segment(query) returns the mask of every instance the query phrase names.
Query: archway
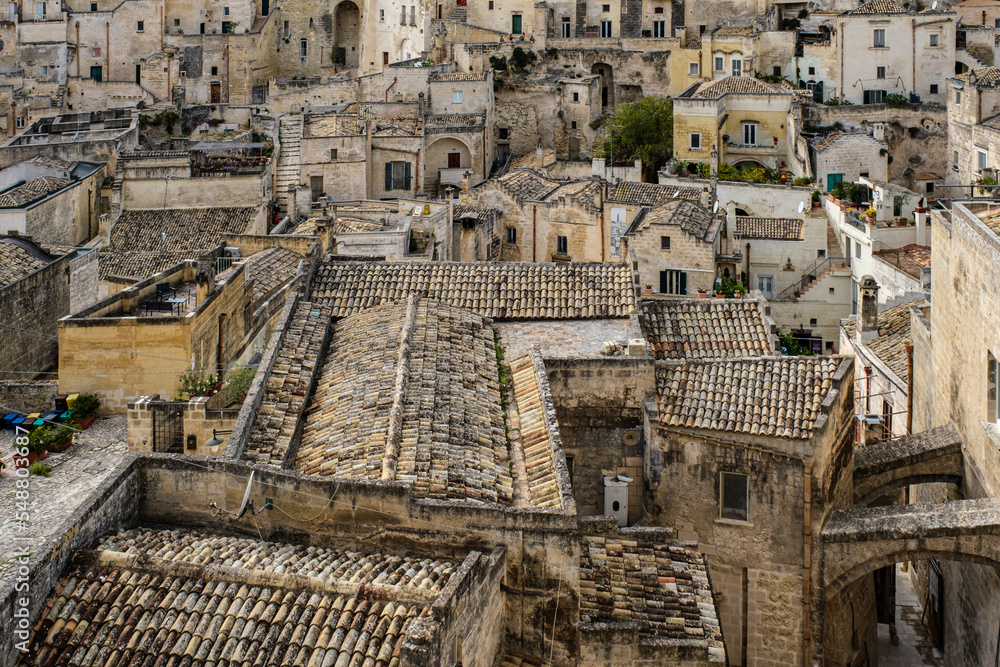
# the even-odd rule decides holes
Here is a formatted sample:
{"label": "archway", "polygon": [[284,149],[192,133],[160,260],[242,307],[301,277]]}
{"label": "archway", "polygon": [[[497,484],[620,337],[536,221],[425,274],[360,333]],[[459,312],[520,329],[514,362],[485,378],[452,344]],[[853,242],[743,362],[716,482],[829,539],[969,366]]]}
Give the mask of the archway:
{"label": "archway", "polygon": [[955,64],[955,74],[957,75],[962,74],[969,70],[969,66],[962,62],[956,59]]}
{"label": "archway", "polygon": [[349,68],[357,68],[359,64],[359,39],[360,11],[357,4],[350,0],[344,0],[335,8],[335,32],[333,48],[333,62]]}
{"label": "archway", "polygon": [[443,194],[445,188],[450,185],[461,188],[464,173],[476,174],[481,173],[472,162],[472,152],[465,142],[455,137],[442,137],[431,143],[426,150],[424,187],[426,192]]}
{"label": "archway", "polygon": [[592,66],[591,74],[597,74],[601,77],[600,81],[601,93],[602,110],[605,111],[616,106],[613,76],[613,68],[609,65],[605,63],[597,63]]}

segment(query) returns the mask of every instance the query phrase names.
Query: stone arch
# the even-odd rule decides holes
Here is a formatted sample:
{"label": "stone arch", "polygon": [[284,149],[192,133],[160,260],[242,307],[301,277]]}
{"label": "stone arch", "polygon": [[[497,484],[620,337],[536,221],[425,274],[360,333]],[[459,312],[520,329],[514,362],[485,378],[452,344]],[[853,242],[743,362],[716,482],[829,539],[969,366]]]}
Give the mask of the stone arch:
{"label": "stone arch", "polygon": [[334,11],[334,28],[333,63],[343,65],[348,68],[355,68],[359,67],[360,49],[360,10],[353,0],[343,0],[336,7]]}
{"label": "stone arch", "polygon": [[955,74],[958,75],[964,73],[970,69],[970,65],[967,64],[961,61],[956,54],[955,69]]}
{"label": "stone arch", "polygon": [[962,484],[965,471],[965,461],[961,438],[956,428],[950,424],[913,435],[887,440],[858,449],[855,456],[854,484],[855,505],[866,506],[893,491],[908,485],[930,483]]}
{"label": "stone arch", "polygon": [[613,67],[609,64],[600,62],[594,64],[591,69],[591,73],[600,75],[601,98],[602,102],[602,110],[606,111],[612,108],[616,105],[615,99],[614,78],[614,74]]}
{"label": "stone arch", "polygon": [[[461,174],[467,172],[473,174],[477,173],[476,165],[473,164],[474,153],[465,141],[452,135],[442,135],[427,146],[425,160],[425,191],[429,193],[434,192],[443,193],[443,188],[450,184],[461,186]],[[457,159],[458,167],[453,166]]]}
{"label": "stone arch", "polygon": [[735,168],[740,169],[750,167],[767,167],[768,165],[761,161],[753,158],[741,158],[736,162],[731,165]]}

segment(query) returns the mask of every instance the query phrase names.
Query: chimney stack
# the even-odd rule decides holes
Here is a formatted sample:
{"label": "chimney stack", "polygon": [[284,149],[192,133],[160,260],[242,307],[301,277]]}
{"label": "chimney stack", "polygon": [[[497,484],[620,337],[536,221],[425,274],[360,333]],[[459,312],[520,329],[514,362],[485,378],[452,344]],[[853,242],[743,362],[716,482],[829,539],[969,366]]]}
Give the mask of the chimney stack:
{"label": "chimney stack", "polygon": [[919,245],[928,245],[927,238],[927,225],[929,213],[927,207],[915,207],[914,216],[916,228],[916,243]]}
{"label": "chimney stack", "polygon": [[860,286],[861,296],[861,310],[858,316],[858,333],[862,342],[869,342],[878,337],[878,295],[879,287],[872,275],[867,275],[862,278]]}
{"label": "chimney stack", "polygon": [[535,170],[541,171],[543,167],[544,159],[544,150],[540,141],[536,146],[535,161]]}

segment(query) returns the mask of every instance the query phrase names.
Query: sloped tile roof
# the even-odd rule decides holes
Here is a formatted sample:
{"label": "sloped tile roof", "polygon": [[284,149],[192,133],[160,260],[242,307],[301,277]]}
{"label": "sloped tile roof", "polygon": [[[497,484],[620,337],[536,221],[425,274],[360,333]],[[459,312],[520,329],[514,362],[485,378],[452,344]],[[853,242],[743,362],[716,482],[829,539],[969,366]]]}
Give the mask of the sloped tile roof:
{"label": "sloped tile roof", "polygon": [[750,35],[754,34],[754,28],[751,26],[744,26],[742,27],[725,27],[719,28],[713,32],[713,35]]}
{"label": "sloped tile roof", "polygon": [[759,357],[774,354],[774,342],[757,300],[677,299],[648,299],[643,301],[639,319],[642,330],[653,351],[655,359],[691,359]]}
{"label": "sloped tile roof", "polygon": [[322,344],[327,334],[331,309],[303,300],[298,305],[286,331],[264,389],[264,393],[248,438],[244,458],[277,468],[282,466],[300,415],[304,408],[310,381],[319,364]]}
{"label": "sloped tile roof", "polygon": [[973,85],[988,84],[995,84],[1000,82],[1000,68],[989,66],[971,69],[955,76],[955,79],[969,83]]}
{"label": "sloped tile roof", "polygon": [[551,192],[561,185],[560,182],[549,179],[530,169],[517,169],[507,173],[498,180],[499,187],[512,196],[528,201],[542,201]]}
{"label": "sloped tile roof", "polygon": [[623,531],[617,535],[587,535],[583,537],[580,565],[580,622],[585,633],[587,624],[625,624],[638,630],[640,639],[673,640],[703,646],[709,662],[725,663],[725,647],[709,578],[706,557],[689,542],[666,542],[643,539],[642,533],[633,534]]}
{"label": "sloped tile roof", "polygon": [[751,76],[730,76],[712,82],[708,82],[700,87],[691,97],[698,98],[716,99],[728,94],[769,95],[791,95],[792,91],[780,86],[769,83]]}
{"label": "sloped tile roof", "polygon": [[834,144],[840,137],[846,136],[844,132],[838,131],[832,131],[821,140],[814,143],[814,148],[818,151],[822,151]]}
{"label": "sloped tile roof", "polygon": [[17,244],[0,239],[0,288],[21,279],[48,264],[48,262],[38,258]]}
{"label": "sloped tile roof", "polygon": [[663,225],[678,226],[686,232],[703,240],[712,226],[712,214],[697,203],[691,201],[674,199],[665,201],[654,208],[645,215],[639,223],[638,228],[643,230],[651,225]]}
{"label": "sloped tile roof", "polygon": [[845,12],[844,15],[860,15],[883,14],[891,14],[908,13],[908,10],[901,5],[891,0],[871,0],[852,10]]}
{"label": "sloped tile roof", "polygon": [[384,137],[409,137],[418,135],[418,121],[414,118],[389,118],[377,120],[374,125],[373,136]]}
{"label": "sloped tile roof", "polygon": [[597,263],[537,264],[497,262],[441,262],[432,264],[409,262],[344,262],[327,260],[319,267],[311,287],[311,300],[332,306],[336,317],[345,317],[371,307],[404,299],[414,294],[471,310],[487,317],[503,320],[605,318],[627,317],[635,306],[632,270],[625,264]]}
{"label": "sloped tile roof", "polygon": [[802,230],[803,220],[796,218],[771,218],[736,216],[735,227],[735,232],[743,238],[748,239],[793,240],[803,240]]}
{"label": "sloped tile roof", "polygon": [[346,233],[375,232],[384,230],[384,226],[381,222],[355,217],[346,217],[338,216],[336,222],[334,233]]}
{"label": "sloped tile roof", "polygon": [[430,82],[447,82],[470,81],[485,81],[487,75],[485,72],[479,73],[465,73],[461,72],[449,73],[438,72],[430,76]]}
{"label": "sloped tile roof", "polygon": [[471,218],[479,222],[486,220],[492,215],[501,215],[502,211],[498,209],[484,206],[465,204],[455,204],[453,208],[453,217],[457,220],[461,218]]}
{"label": "sloped tile roof", "polygon": [[[904,344],[911,341],[910,316],[910,309],[926,304],[926,300],[902,304],[888,308],[878,313],[878,337],[866,343],[859,343],[866,347],[905,384],[908,378],[907,359]],[[845,330],[855,345],[859,344],[855,337],[857,329],[857,317],[853,315],[841,322]]]}
{"label": "sloped tile roof", "polygon": [[359,664],[390,665],[416,617],[426,614],[457,568],[450,561],[363,553],[332,548],[284,544],[184,530],[143,529],[107,536],[90,556],[74,562],[57,585],[31,640],[35,664],[53,665],[170,664],[182,665]]}
{"label": "sloped tile roof", "polygon": [[105,280],[111,276],[118,276],[134,278],[146,278],[166,269],[187,259],[198,259],[203,253],[197,252],[175,252],[119,251],[103,249],[99,251],[99,280]]}
{"label": "sloped tile roof", "polygon": [[295,276],[299,263],[303,259],[302,255],[285,248],[278,247],[267,249],[254,254],[247,259],[246,276],[254,281],[253,296],[255,308]]}
{"label": "sloped tile roof", "polygon": [[829,357],[784,357],[746,360],[705,361],[688,361],[679,366],[657,367],[657,395],[660,425],[698,428],[766,436],[807,439],[811,437],[813,425],[819,416],[822,401],[831,388],[838,361]]}
{"label": "sloped tile roof", "polygon": [[552,201],[565,197],[572,201],[576,202],[585,207],[597,210],[596,203],[597,198],[603,187],[600,182],[593,180],[588,180],[584,181],[577,181],[561,185],[557,188],[549,193],[545,197],[545,201]]}
{"label": "sloped tile roof", "polygon": [[171,252],[209,250],[215,247],[229,234],[244,234],[248,232],[258,212],[257,207],[224,207],[169,209],[124,210],[112,229],[108,247],[113,250],[120,250],[154,252],[167,251]]}
{"label": "sloped tile roof", "polygon": [[560,493],[555,467],[555,451],[558,446],[551,435],[558,432],[554,411],[546,402],[543,376],[545,372],[540,360],[529,354],[511,362],[510,366],[520,428],[520,443],[523,450],[527,483],[532,507],[561,507]]}
{"label": "sloped tile roof", "polygon": [[689,199],[695,201],[700,201],[701,191],[696,187],[681,187],[670,185],[663,185],[651,183],[642,183],[623,181],[612,186],[609,190],[607,198],[608,202],[654,206],[668,199]]}
{"label": "sloped tile roof", "polygon": [[298,472],[313,475],[410,481],[416,498],[513,504],[513,484],[502,409],[492,322],[470,311],[412,297],[408,302],[377,307],[335,323],[329,349],[308,411],[294,467]]}
{"label": "sloped tile roof", "polygon": [[913,243],[894,249],[876,251],[873,255],[877,258],[905,272],[913,278],[920,279],[924,268],[931,266],[931,247]]}
{"label": "sloped tile roof", "polygon": [[75,182],[68,179],[51,176],[43,176],[22,184],[0,193],[0,209],[13,208],[20,208],[65,188]]}

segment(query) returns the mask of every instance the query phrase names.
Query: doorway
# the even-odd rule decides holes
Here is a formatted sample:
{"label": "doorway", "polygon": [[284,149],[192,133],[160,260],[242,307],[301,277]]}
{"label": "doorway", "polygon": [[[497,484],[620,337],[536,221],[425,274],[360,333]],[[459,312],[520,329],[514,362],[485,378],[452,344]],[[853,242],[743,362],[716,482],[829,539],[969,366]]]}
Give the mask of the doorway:
{"label": "doorway", "polygon": [[135,82],[137,85],[141,85],[141,66],[137,64],[135,67]]}
{"label": "doorway", "polygon": [[91,66],[90,71],[90,78],[97,82],[101,82],[103,79],[103,66]]}
{"label": "doorway", "polygon": [[211,103],[215,104],[221,102],[221,82],[211,82],[210,87],[210,99]]}
{"label": "doorway", "polygon": [[313,201],[318,201],[324,193],[323,181],[324,182],[323,176],[310,176],[310,187]]}
{"label": "doorway", "polygon": [[448,169],[457,169],[461,167],[461,153],[457,152],[447,153],[448,165]]}
{"label": "doorway", "polygon": [[517,35],[522,34],[522,15],[518,14],[514,14],[512,17],[512,34]]}

